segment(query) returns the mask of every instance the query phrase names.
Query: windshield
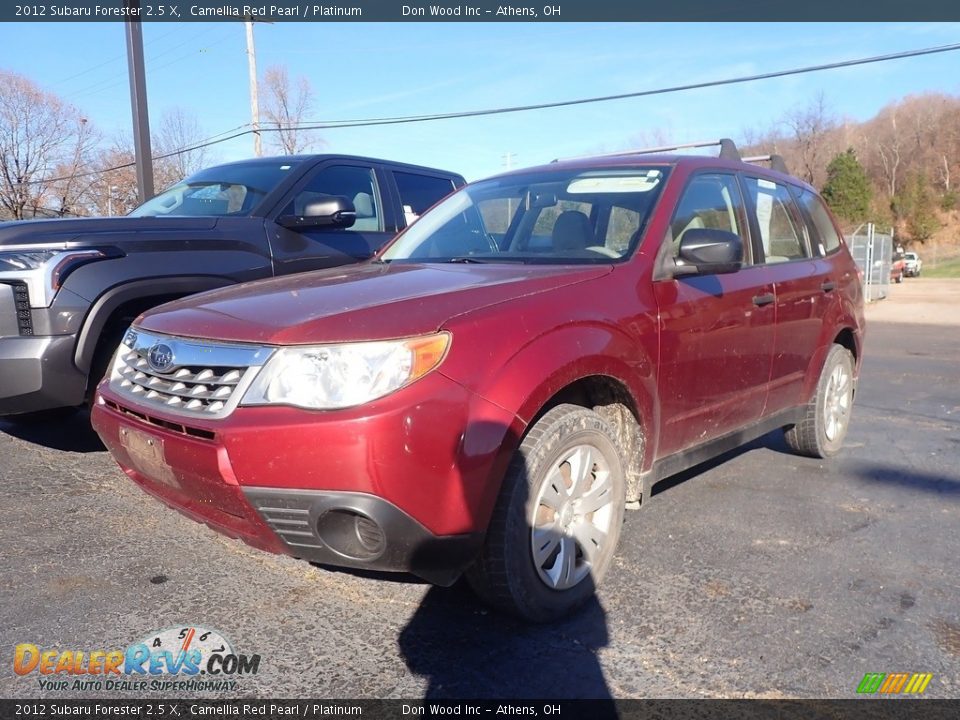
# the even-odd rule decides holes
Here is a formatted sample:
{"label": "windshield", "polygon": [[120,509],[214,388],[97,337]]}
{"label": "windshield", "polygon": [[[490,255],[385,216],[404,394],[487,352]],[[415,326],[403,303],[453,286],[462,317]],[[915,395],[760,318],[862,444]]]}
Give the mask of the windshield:
{"label": "windshield", "polygon": [[586,171],[558,170],[511,176],[476,183],[458,191],[423,216],[382,253],[380,260],[388,262],[505,262],[578,264],[609,263],[628,256],[639,243],[651,212],[669,168],[651,166]]}
{"label": "windshield", "polygon": [[174,185],[134,210],[129,215],[133,217],[168,216],[220,216],[249,214],[263,198],[284,180],[296,163],[285,160],[272,162],[258,161],[245,162],[205,169]]}

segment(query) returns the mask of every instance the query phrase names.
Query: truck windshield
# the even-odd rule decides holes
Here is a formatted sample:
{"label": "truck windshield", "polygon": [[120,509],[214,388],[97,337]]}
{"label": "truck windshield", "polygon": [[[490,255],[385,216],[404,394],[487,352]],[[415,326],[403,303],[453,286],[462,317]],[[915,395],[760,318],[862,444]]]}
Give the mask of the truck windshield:
{"label": "truck windshield", "polygon": [[629,256],[640,242],[649,216],[669,171],[668,165],[592,170],[562,170],[513,175],[475,183],[450,196],[412,225],[383,252],[379,259],[384,262],[541,263],[584,264],[611,263]]}
{"label": "truck windshield", "polygon": [[238,163],[205,169],[176,184],[132,211],[129,215],[135,217],[168,216],[205,216],[248,215],[262,199],[285,179],[297,163],[285,159],[281,161],[255,161]]}

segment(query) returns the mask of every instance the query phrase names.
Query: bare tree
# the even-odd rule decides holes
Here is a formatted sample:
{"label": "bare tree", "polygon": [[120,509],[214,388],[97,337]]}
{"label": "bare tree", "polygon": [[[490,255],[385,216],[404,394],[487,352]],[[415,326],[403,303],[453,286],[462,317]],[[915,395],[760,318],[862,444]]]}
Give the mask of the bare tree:
{"label": "bare tree", "polygon": [[42,209],[51,187],[50,180],[56,176],[55,169],[62,165],[75,167],[74,159],[79,162],[86,144],[83,135],[92,131],[86,123],[81,122],[79,111],[56,96],[43,90],[26,77],[7,71],[0,71],[0,212],[13,219],[21,219],[36,214]]}
{"label": "bare tree", "polygon": [[306,150],[316,141],[311,132],[302,130],[298,128],[312,108],[313,102],[313,92],[308,80],[304,77],[297,78],[296,86],[292,87],[286,67],[281,65],[275,65],[267,68],[262,82],[264,101],[263,114],[266,119],[265,127],[277,128],[274,132],[267,133],[268,142],[277,147],[286,154],[296,154]]}
{"label": "bare tree", "polygon": [[171,172],[179,180],[209,165],[208,148],[199,148],[182,152],[186,148],[190,148],[199,144],[204,136],[199,123],[195,116],[189,114],[181,108],[173,108],[165,113],[161,118],[154,142],[156,154],[162,155],[176,152],[177,154],[160,161],[170,166]]}
{"label": "bare tree", "polygon": [[94,197],[97,179],[93,173],[96,147],[100,140],[99,134],[91,125],[86,118],[79,118],[72,139],[73,150],[53,170],[54,179],[45,190],[43,204],[48,211],[61,217],[69,215],[88,215],[95,204]]}
{"label": "bare tree", "polygon": [[820,92],[806,107],[796,109],[789,113],[783,121],[792,142],[792,153],[798,174],[807,182],[820,186],[825,179],[825,169],[829,160],[833,155],[831,145],[831,136],[838,127],[838,123],[829,110],[824,94]]}
{"label": "bare tree", "polygon": [[898,181],[902,158],[902,148],[903,142],[901,129],[898,124],[897,113],[898,108],[894,105],[882,111],[878,118],[881,122],[879,131],[875,136],[875,145],[882,169],[886,193],[891,199],[896,195],[898,188]]}

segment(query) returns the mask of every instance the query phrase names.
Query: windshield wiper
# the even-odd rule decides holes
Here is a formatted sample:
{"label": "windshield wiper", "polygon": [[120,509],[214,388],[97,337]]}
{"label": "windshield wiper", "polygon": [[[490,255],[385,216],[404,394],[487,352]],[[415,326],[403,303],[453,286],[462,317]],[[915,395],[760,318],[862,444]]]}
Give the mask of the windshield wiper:
{"label": "windshield wiper", "polygon": [[500,254],[488,257],[476,256],[458,256],[443,260],[444,262],[451,263],[457,263],[498,264],[502,263],[521,264],[527,264],[529,259],[523,257],[511,256],[504,254]]}

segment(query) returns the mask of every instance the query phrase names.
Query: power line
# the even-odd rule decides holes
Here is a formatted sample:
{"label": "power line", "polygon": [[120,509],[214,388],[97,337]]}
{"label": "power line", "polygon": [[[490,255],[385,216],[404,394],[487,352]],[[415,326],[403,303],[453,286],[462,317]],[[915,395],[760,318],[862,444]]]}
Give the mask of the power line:
{"label": "power line", "polygon": [[[69,98],[82,94],[84,95],[97,94],[125,85],[128,81],[126,77],[118,79],[114,77],[99,80],[83,88],[66,93]],[[185,60],[194,58],[198,55],[221,43],[229,37],[229,33],[225,33],[215,40],[211,41],[204,47],[198,48],[158,66],[150,68],[151,74]],[[152,57],[146,59],[152,63],[158,59],[183,46],[207,33],[207,30],[203,30],[185,41],[161,51]]]}
{"label": "power line", "polygon": [[960,50],[960,43],[900,52],[759,74],[619,94],[536,104],[489,109],[414,116],[385,117],[356,120],[334,121],[318,121],[315,125],[301,127],[297,129],[331,129],[339,127],[361,127],[371,125],[383,125],[482,116],[579,105],[664,94],[736,84],[836,69]]}
{"label": "power line", "polygon": [[[87,68],[65,78],[58,80],[51,84],[51,87],[55,87],[82,76],[102,67],[112,64],[117,60],[123,59],[125,56],[122,54],[113,56],[102,62]],[[158,37],[151,41],[146,42],[147,45],[157,42],[179,31],[179,27]]]}
{"label": "power line", "polygon": [[[910,58],[960,50],[960,43],[950,44],[803,67],[770,72],[619,94],[535,104],[466,111],[408,116],[382,117],[349,120],[313,121],[282,127],[261,126],[260,132],[276,132],[289,129],[314,130],[378,126],[495,115],[572,106],[651,96],[744,83]],[[159,160],[208,147],[252,134],[253,129],[246,129],[219,139],[213,139],[155,156],[153,160]],[[106,173],[135,166],[132,162],[108,168],[65,177],[33,181],[23,184],[37,184]]]}

